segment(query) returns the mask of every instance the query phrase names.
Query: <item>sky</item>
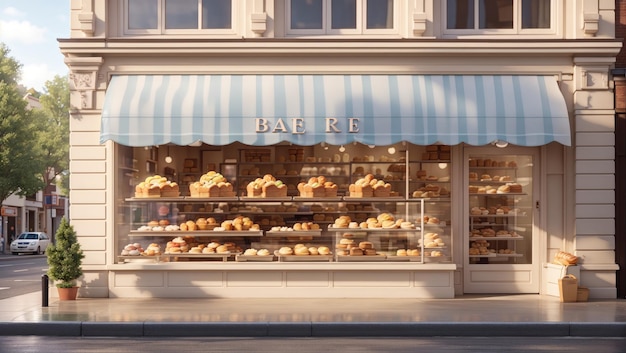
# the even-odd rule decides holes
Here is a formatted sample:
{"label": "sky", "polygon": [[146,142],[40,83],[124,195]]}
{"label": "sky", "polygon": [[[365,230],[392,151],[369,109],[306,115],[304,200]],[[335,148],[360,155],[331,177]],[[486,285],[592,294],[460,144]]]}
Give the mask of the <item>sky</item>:
{"label": "sky", "polygon": [[53,79],[55,75],[67,75],[69,70],[63,61],[63,57],[59,48],[58,38],[68,38],[70,34],[70,0],[0,0],[0,39],[10,50],[9,55],[22,65],[21,84],[28,88],[33,88],[40,92],[44,92],[44,86],[46,81]]}

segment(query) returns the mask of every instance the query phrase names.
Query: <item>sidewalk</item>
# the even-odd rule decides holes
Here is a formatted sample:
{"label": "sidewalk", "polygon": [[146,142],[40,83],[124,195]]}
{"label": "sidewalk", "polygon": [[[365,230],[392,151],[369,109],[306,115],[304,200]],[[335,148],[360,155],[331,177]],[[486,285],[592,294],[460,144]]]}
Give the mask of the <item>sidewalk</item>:
{"label": "sidewalk", "polygon": [[626,300],[594,300],[587,302],[561,303],[557,297],[534,295],[475,295],[449,299],[217,299],[160,299],[80,298],[75,301],[61,301],[51,298],[48,307],[42,307],[41,292],[37,292],[0,301],[0,335],[77,336],[144,336],[209,337],[263,337],[268,336],[319,337],[391,336],[414,337],[443,336],[532,336],[555,337],[571,336],[588,337],[626,337]]}

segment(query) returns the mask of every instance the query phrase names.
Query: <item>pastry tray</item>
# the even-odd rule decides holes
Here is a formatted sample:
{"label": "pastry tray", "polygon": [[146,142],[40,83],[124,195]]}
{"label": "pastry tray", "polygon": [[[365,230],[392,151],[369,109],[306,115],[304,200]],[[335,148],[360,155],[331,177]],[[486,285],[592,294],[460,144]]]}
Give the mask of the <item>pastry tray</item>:
{"label": "pastry tray", "polygon": [[118,257],[117,255],[118,263],[146,263],[159,262],[160,258],[164,255],[157,255],[153,256],[141,255],[134,256],[126,255],[119,255]]}
{"label": "pastry tray", "polygon": [[409,256],[403,256],[389,255],[386,257],[386,261],[395,262],[422,262],[422,257],[413,255]]}
{"label": "pastry tray", "polygon": [[275,251],[275,254],[278,258],[278,262],[327,262],[332,261],[334,255],[282,255]]}
{"label": "pastry tray", "polygon": [[238,262],[270,262],[275,261],[275,256],[270,254],[270,255],[263,256],[255,255],[237,255],[235,259]]}
{"label": "pastry tray", "polygon": [[321,236],[322,231],[320,228],[319,230],[315,230],[301,231],[303,230],[295,231],[296,230],[290,231],[267,231],[266,230],[265,235],[269,237],[275,237],[308,236],[312,236],[316,237]]}
{"label": "pastry tray", "polygon": [[346,255],[338,255],[337,257],[337,261],[340,262],[373,262],[386,261],[387,257],[387,256],[383,254],[379,254],[377,255],[358,255],[354,256]]}
{"label": "pastry tray", "polygon": [[233,252],[231,253],[200,254],[192,253],[176,253],[164,254],[164,256],[171,258],[187,258],[214,259],[222,259],[222,261],[227,261],[229,257],[237,255],[241,253]]}

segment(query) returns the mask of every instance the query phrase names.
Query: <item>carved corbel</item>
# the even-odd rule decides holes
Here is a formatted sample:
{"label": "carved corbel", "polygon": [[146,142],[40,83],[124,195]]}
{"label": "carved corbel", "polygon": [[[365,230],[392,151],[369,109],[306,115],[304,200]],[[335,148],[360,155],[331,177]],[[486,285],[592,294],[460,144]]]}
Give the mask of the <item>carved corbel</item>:
{"label": "carved corbel", "polygon": [[70,67],[69,79],[69,83],[71,98],[71,108],[73,111],[95,109],[94,97],[97,87],[98,72],[103,61],[101,57],[67,57],[64,62]]}
{"label": "carved corbel", "polygon": [[583,16],[583,30],[585,34],[586,35],[591,36],[595,36],[598,31],[599,27],[599,20],[600,18],[598,13],[584,13]]}
{"label": "carved corbel", "polygon": [[426,13],[414,13],[413,16],[413,32],[414,36],[419,37],[423,36],[423,35],[426,30],[426,24],[427,22],[426,17]]}
{"label": "carved corbel", "polygon": [[267,14],[265,13],[252,13],[251,16],[251,30],[255,35],[257,37],[262,37],[267,29]]}

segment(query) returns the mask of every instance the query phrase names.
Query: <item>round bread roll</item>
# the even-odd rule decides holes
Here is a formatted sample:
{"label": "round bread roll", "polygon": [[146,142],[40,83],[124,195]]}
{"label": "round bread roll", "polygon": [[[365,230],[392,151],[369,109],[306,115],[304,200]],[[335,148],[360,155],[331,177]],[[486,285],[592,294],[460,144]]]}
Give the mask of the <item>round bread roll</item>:
{"label": "round bread roll", "polygon": [[310,255],[319,255],[319,251],[318,248],[314,247],[309,247],[308,250]]}
{"label": "round bread roll", "polygon": [[153,227],[159,226],[159,222],[155,220],[151,221],[148,224],[148,226]]}
{"label": "round bread roll", "polygon": [[377,253],[375,249],[371,249],[372,248],[368,249],[363,249],[364,255],[370,256],[377,255]]}
{"label": "round bread roll", "polygon": [[324,246],[320,246],[319,248],[318,246],[318,253],[321,255],[329,255],[330,253],[330,249],[328,247]]}
{"label": "round bread roll", "polygon": [[360,242],[358,247],[362,249],[373,249],[373,243],[368,241],[362,241],[364,242]]}
{"label": "round bread roll", "polygon": [[407,256],[407,250],[405,249],[399,249],[396,251],[396,255],[399,256]]}
{"label": "round bread roll", "polygon": [[354,256],[362,256],[363,254],[363,250],[359,248],[353,248],[349,250],[349,255]]}
{"label": "round bread roll", "polygon": [[284,255],[292,255],[293,253],[293,249],[289,247],[281,247],[279,250],[279,254]]}
{"label": "round bread roll", "polygon": [[230,252],[230,248],[226,245],[220,245],[214,250],[218,253],[228,253]]}
{"label": "round bread roll", "polygon": [[269,250],[267,249],[261,249],[257,251],[257,256],[269,256],[270,254]]}
{"label": "round bread roll", "polygon": [[256,249],[250,248],[245,250],[243,255],[248,256],[256,256],[258,252],[257,251]]}
{"label": "round bread roll", "polygon": [[349,245],[354,244],[354,240],[353,239],[343,238],[340,240],[340,244],[343,245]]}
{"label": "round bread roll", "polygon": [[295,256],[296,255],[308,255],[310,254],[308,248],[303,246],[304,247],[299,247],[294,249]]}

